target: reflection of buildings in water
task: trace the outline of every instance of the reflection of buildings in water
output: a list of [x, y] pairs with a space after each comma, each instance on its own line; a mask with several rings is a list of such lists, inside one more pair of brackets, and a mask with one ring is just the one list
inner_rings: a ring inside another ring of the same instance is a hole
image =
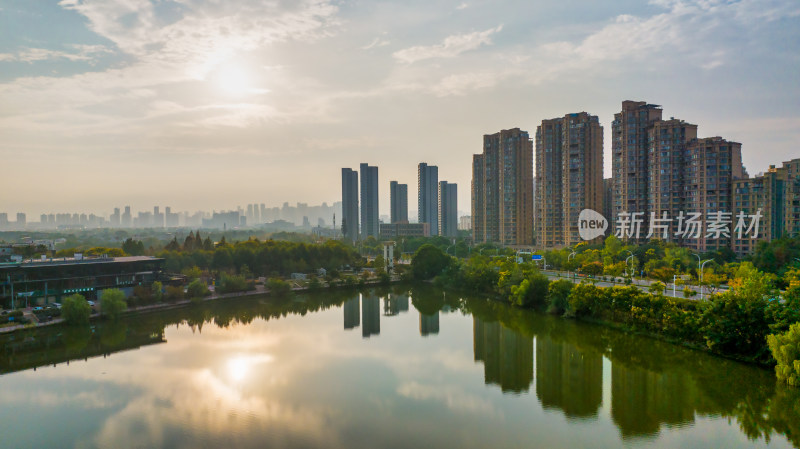
[[696, 388], [687, 376], [681, 376], [673, 372], [658, 373], [639, 368], [630, 368], [618, 362], [612, 363], [611, 398], [611, 413], [613, 421], [619, 428], [623, 438], [658, 434], [661, 424], [674, 425], [694, 422], [696, 397]]
[[384, 301], [384, 316], [393, 316], [403, 312], [407, 312], [409, 309], [409, 300], [408, 296], [404, 295], [389, 295]]
[[510, 391], [515, 392], [528, 391], [533, 380], [533, 340], [503, 326], [498, 322], [485, 322], [473, 316], [474, 357], [475, 361], [482, 361], [484, 365], [485, 384], [498, 384], [504, 392]]
[[426, 336], [430, 334], [439, 334], [439, 313], [437, 312], [432, 315], [425, 315], [420, 312], [419, 319], [419, 330], [421, 336]]
[[368, 297], [363, 295], [361, 302], [362, 328], [362, 338], [368, 338], [372, 335], [380, 335], [380, 299], [376, 296]]
[[359, 295], [349, 300], [345, 301], [343, 306], [344, 322], [344, 330], [351, 329], [360, 326]]
[[557, 342], [547, 337], [539, 336], [536, 341], [536, 395], [545, 409], [554, 407], [562, 410], [569, 417], [596, 417], [602, 402], [602, 372], [603, 366], [601, 353], [589, 350], [581, 350], [571, 344], [563, 342]]

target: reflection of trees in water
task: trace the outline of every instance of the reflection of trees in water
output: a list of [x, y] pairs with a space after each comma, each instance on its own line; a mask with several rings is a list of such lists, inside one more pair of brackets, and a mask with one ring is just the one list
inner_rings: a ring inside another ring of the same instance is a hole
[[481, 361], [484, 365], [484, 376], [486, 384], [498, 384], [503, 392], [517, 392], [528, 391], [533, 380], [533, 343], [532, 339], [505, 327], [499, 321], [485, 322], [473, 316], [473, 348], [475, 361]]
[[[477, 300], [464, 301], [463, 309], [484, 321], [497, 321], [507, 328], [537, 339], [536, 392], [543, 406], [561, 409], [567, 417], [584, 416], [598, 404], [597, 395], [602, 396], [602, 366], [602, 355], [612, 362], [611, 393], [611, 415], [623, 438], [640, 437], [658, 434], [662, 426], [692, 425], [697, 415], [734, 418], [743, 433], [753, 440], [764, 438], [767, 442], [773, 432], [786, 436], [796, 447], [800, 446], [800, 390], [776, 385], [774, 374], [770, 371], [702, 353], [695, 350], [645, 337], [628, 334], [602, 326], [572, 321], [517, 309], [497, 301]], [[579, 386], [565, 387], [570, 381]], [[585, 376], [584, 382], [573, 380]], [[587, 391], [577, 393], [581, 387]], [[584, 360], [595, 360], [585, 364]]]
[[[612, 417], [624, 438], [651, 435], [663, 426], [692, 424], [696, 415], [733, 417], [742, 431], [751, 439], [768, 438], [774, 433], [785, 435], [795, 446], [800, 447], [800, 390], [777, 386], [772, 372], [701, 353], [680, 346], [619, 332], [609, 328], [557, 318], [515, 308], [497, 301], [471, 299], [424, 285], [411, 289], [412, 305], [423, 315], [434, 315], [445, 306], [473, 315], [475, 360], [484, 362], [486, 381], [500, 386], [503, 391], [529, 391], [533, 375], [533, 337], [537, 338], [537, 395], [543, 406], [560, 408], [568, 417], [595, 416], [602, 383], [602, 355], [612, 362]], [[250, 297], [233, 300], [204, 302], [187, 307], [128, 317], [109, 327], [107, 322], [98, 322], [94, 333], [89, 327], [49, 326], [0, 336], [0, 372], [4, 373], [104, 354], [164, 341], [164, 328], [184, 323], [200, 333], [204, 325], [226, 326], [249, 323], [258, 318], [266, 320], [314, 312], [340, 306], [360, 293], [354, 290], [327, 290], [291, 298]], [[366, 290], [363, 294], [377, 298], [408, 294], [408, 289], [393, 287]]]

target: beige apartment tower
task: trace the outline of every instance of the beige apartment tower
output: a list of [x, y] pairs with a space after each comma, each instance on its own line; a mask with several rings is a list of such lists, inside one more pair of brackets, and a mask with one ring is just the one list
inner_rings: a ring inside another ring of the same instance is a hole
[[543, 121], [537, 129], [536, 138], [536, 236], [537, 246], [543, 248], [554, 248], [574, 245], [581, 242], [578, 230], [578, 220], [580, 212], [584, 209], [591, 209], [599, 212], [603, 212], [603, 129], [597, 117], [584, 112], [564, 115], [566, 116]]
[[473, 239], [475, 243], [491, 242], [509, 246], [531, 246], [533, 238], [533, 186], [532, 143], [527, 132], [516, 128], [484, 136], [483, 141], [483, 153], [473, 155], [473, 173], [471, 189], [472, 205], [472, 223]]

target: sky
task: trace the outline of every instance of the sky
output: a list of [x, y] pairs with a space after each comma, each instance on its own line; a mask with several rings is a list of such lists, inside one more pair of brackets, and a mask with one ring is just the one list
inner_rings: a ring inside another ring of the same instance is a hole
[[699, 124], [699, 136], [719, 136], [742, 143], [743, 162], [751, 176], [800, 155], [800, 8], [798, 0], [626, 0], [496, 1], [158, 0], [0, 0], [0, 212], [30, 214], [69, 212], [110, 214], [114, 207], [131, 205], [135, 211], [170, 205], [174, 210], [229, 209], [249, 203], [330, 203], [341, 199], [341, 168], [367, 163], [379, 166], [381, 214], [389, 214], [389, 180], [409, 183], [410, 215], [415, 215], [416, 171], [418, 162], [439, 166], [439, 179], [459, 184], [459, 210], [469, 211], [472, 154], [482, 152], [482, 136], [518, 126], [533, 135], [542, 120], [582, 111], [597, 115], [605, 129], [605, 176], [611, 176], [610, 125], [623, 100], [638, 100], [663, 105], [664, 115]]

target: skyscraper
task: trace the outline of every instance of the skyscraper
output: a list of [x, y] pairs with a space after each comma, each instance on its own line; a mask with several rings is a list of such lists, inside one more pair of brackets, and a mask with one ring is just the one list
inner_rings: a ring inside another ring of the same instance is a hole
[[546, 248], [575, 245], [581, 241], [578, 230], [578, 219], [581, 211], [588, 208], [602, 213], [603, 191], [603, 129], [597, 117], [584, 112], [564, 115], [564, 117], [544, 121], [537, 129], [536, 140], [536, 210], [537, 222], [536, 229], [537, 245]]
[[361, 238], [366, 238], [370, 236], [377, 238], [379, 237], [379, 231], [378, 170], [378, 166], [370, 166], [366, 163], [360, 164], [361, 186]]
[[[647, 229], [649, 218], [647, 202], [649, 189], [648, 185], [650, 168], [648, 153], [648, 132], [655, 122], [661, 120], [662, 110], [659, 105], [648, 104], [642, 101], [627, 101], [622, 101], [622, 111], [615, 114], [612, 124], [612, 171], [614, 182], [614, 203], [613, 212], [615, 216], [621, 212], [642, 212], [644, 220], [643, 229]], [[609, 216], [610, 223], [614, 224], [615, 220]]]
[[132, 219], [131, 208], [130, 206], [125, 206], [125, 211], [122, 215], [121, 220], [121, 226], [124, 227], [131, 227], [132, 223]]
[[349, 168], [342, 168], [342, 216], [341, 227], [344, 238], [354, 243], [359, 237], [359, 207], [358, 172]]
[[457, 190], [457, 184], [441, 181], [439, 190], [440, 206], [439, 211], [440, 235], [448, 237], [456, 237], [458, 233]]
[[391, 223], [408, 223], [408, 205], [407, 192], [408, 188], [407, 184], [400, 184], [396, 181], [390, 181], [390, 203], [391, 207], [390, 214], [390, 219]]
[[472, 220], [473, 238], [476, 243], [491, 242], [507, 245], [531, 245], [533, 238], [533, 180], [532, 143], [527, 132], [516, 128], [485, 136], [483, 140], [483, 154], [473, 155], [472, 202]]
[[439, 231], [438, 214], [438, 166], [430, 166], [425, 163], [418, 164], [418, 223], [429, 223], [431, 235], [438, 235]]

